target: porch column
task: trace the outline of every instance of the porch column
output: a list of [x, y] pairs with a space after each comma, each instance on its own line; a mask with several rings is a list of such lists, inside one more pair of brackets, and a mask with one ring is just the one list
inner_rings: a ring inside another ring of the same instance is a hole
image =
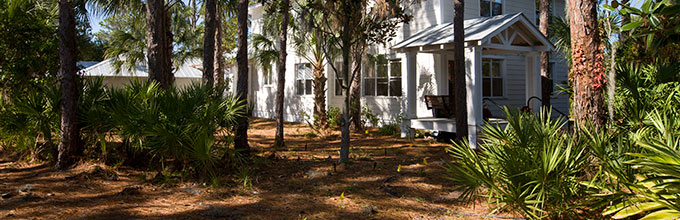
[[402, 64], [402, 97], [401, 110], [402, 114], [406, 117], [401, 126], [401, 137], [403, 138], [410, 137], [414, 136], [414, 132], [415, 133], [411, 127], [410, 119], [414, 119], [417, 118], [416, 113], [417, 100], [416, 87], [417, 82], [416, 81], [416, 57], [417, 53], [413, 51], [408, 51], [401, 56]]
[[470, 46], [465, 48], [466, 84], [467, 117], [468, 125], [468, 140], [471, 148], [477, 148], [477, 133], [479, 129], [483, 124], [482, 91], [482, 48], [479, 46]]
[[[540, 54], [537, 52], [530, 52], [525, 55], [526, 66], [525, 87], [525, 91], [526, 97], [525, 101], [528, 101], [531, 97], [535, 96], [541, 98], [541, 92], [540, 61]], [[540, 111], [541, 103], [537, 100], [532, 100], [529, 106], [532, 110], [536, 111]]]

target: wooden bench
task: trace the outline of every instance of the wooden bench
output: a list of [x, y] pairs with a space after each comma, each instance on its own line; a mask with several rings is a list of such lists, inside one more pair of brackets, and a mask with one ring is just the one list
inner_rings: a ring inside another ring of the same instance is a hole
[[424, 95], [426, 105], [429, 111], [430, 108], [433, 112], [433, 116], [436, 118], [451, 118], [454, 116], [454, 112], [450, 107], [449, 96], [447, 95], [441, 95], [437, 96], [433, 95], [426, 95], [425, 97]]

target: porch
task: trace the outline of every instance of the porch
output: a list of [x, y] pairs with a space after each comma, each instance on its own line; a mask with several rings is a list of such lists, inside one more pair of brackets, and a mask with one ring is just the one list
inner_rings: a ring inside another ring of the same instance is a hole
[[[524, 59], [523, 83], [510, 85], [515, 89], [519, 86], [523, 87], [524, 97], [521, 98], [524, 103], [530, 103], [530, 107], [537, 111], [540, 107], [540, 102], [529, 102], [532, 97], [541, 95], [540, 59], [540, 52], [552, 50], [553, 46], [523, 14], [518, 13], [464, 20], [465, 52], [466, 95], [468, 130], [468, 139], [472, 147], [476, 149], [477, 137], [481, 126], [485, 123], [483, 109], [484, 95], [489, 94], [490, 88], [484, 88], [483, 84], [490, 84], [482, 75], [482, 57], [510, 54], [520, 54]], [[450, 115], [445, 116], [433, 114], [434, 117], [417, 117], [416, 111], [418, 99], [425, 98], [418, 96], [416, 91], [418, 74], [416, 57], [418, 53], [438, 54], [445, 56], [453, 51], [453, 23], [446, 23], [424, 29], [392, 47], [393, 51], [400, 53], [402, 62], [402, 88], [404, 96], [402, 100], [402, 112], [407, 118], [402, 125], [402, 137], [413, 133], [411, 129], [425, 129], [435, 131], [456, 132], [455, 119]], [[492, 123], [504, 123], [502, 117], [492, 117], [485, 121]], [[442, 80], [447, 80], [441, 74], [451, 75], [448, 71], [439, 71], [440, 76], [435, 78]], [[439, 91], [439, 95], [449, 95], [448, 91]], [[485, 77], [490, 73], [485, 68]]]

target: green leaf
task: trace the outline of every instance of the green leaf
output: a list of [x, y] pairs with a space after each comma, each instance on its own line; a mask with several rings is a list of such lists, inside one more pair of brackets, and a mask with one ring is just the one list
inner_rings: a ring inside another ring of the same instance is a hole
[[634, 21], [636, 22], [631, 22], [622, 26], [621, 28], [623, 31], [627, 31], [638, 27], [642, 24], [643, 21]]
[[664, 220], [679, 219], [680, 217], [680, 212], [676, 211], [677, 210], [663, 209], [665, 210], [660, 210], [649, 214], [639, 220]]
[[653, 1], [651, 0], [646, 0], [642, 5], [640, 9], [646, 14], [649, 14], [651, 10], [651, 5], [652, 7]]
[[643, 203], [639, 203], [631, 205], [623, 209], [618, 212], [611, 218], [615, 219], [621, 219], [625, 218], [642, 213], [643, 212], [654, 210], [666, 207], [662, 204], [657, 202], [645, 202]]
[[[605, 4], [601, 5], [604, 6], [602, 7], [610, 11], [616, 11], [616, 7], [615, 9], [616, 6], [609, 5]], [[614, 3], [613, 1], [612, 3]]]

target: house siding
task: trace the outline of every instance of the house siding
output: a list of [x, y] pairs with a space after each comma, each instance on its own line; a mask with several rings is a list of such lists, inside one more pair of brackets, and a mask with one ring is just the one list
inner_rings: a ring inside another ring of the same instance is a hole
[[[448, 84], [447, 79], [448, 69], [447, 65], [454, 55], [450, 52], [440, 54], [419, 53], [416, 58], [417, 62], [416, 89], [417, 98], [416, 113], [417, 117], [432, 117], [432, 111], [427, 109], [424, 99], [424, 95], [448, 95]], [[410, 6], [414, 17], [410, 23], [401, 25], [394, 40], [383, 46], [376, 46], [369, 49], [370, 53], [395, 53], [388, 49], [395, 43], [425, 28], [441, 23], [453, 22], [453, 0], [425, 0]], [[497, 56], [492, 57], [504, 59], [504, 97], [491, 98], [501, 106], [505, 105], [516, 108], [520, 108], [526, 105], [525, 86], [526, 66], [525, 55], [520, 53]], [[284, 119], [288, 121], [303, 122], [301, 112], [311, 115], [313, 111], [314, 100], [312, 95], [299, 96], [295, 94], [295, 63], [308, 62], [296, 55], [290, 43], [288, 51], [284, 109]], [[251, 65], [251, 100], [254, 107], [254, 117], [274, 118], [274, 103], [276, 78], [274, 73], [272, 86], [264, 86], [262, 70], [255, 65]], [[369, 108], [380, 118], [385, 122], [395, 121], [405, 108], [402, 104], [403, 97], [361, 97], [361, 105]], [[523, 12], [532, 23], [535, 19], [535, 0], [504, 0], [504, 13], [510, 13]], [[327, 78], [327, 106], [339, 108], [344, 107], [344, 96], [335, 96], [335, 89], [336, 84], [334, 71], [327, 65], [325, 73]], [[568, 70], [566, 62], [554, 53], [551, 59], [555, 63], [553, 80], [558, 84], [567, 81]], [[479, 1], [465, 3], [465, 19], [479, 17]], [[563, 112], [568, 113], [569, 102], [567, 96], [553, 96], [552, 102], [553, 106]], [[261, 7], [252, 11], [252, 33], [261, 33]], [[553, 11], [557, 15], [563, 15], [564, 5], [564, 0], [556, 0]], [[504, 116], [502, 110], [490, 103], [485, 104], [494, 116]], [[276, 65], [272, 65], [275, 73], [277, 69]], [[402, 72], [402, 81], [404, 77]]]

